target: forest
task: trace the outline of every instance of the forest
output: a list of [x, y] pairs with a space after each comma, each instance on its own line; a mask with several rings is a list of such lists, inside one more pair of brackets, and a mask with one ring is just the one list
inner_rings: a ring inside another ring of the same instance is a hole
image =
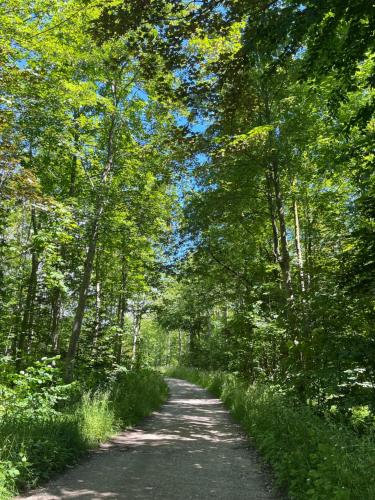
[[221, 395], [253, 437], [264, 457], [274, 467], [277, 484], [293, 499], [374, 499], [375, 495], [375, 322], [374, 7], [368, 0], [74, 0], [0, 0], [0, 499], [41, 482], [119, 429], [150, 413], [168, 397], [163, 372], [193, 381]]

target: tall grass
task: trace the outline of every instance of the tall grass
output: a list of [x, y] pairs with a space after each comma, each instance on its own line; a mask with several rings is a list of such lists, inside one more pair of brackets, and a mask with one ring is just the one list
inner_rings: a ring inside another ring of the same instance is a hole
[[303, 500], [375, 500], [375, 443], [374, 436], [370, 434], [361, 437], [347, 427], [319, 417], [309, 407], [296, 402], [277, 388], [264, 385], [250, 385], [229, 374], [203, 372], [193, 369], [177, 368], [170, 371], [169, 375], [191, 381], [207, 388], [220, 397], [246, 430], [255, 440], [263, 456], [273, 467], [279, 486], [288, 490], [290, 499]]
[[0, 417], [0, 498], [5, 500], [18, 490], [35, 486], [39, 482], [46, 479], [52, 474], [75, 462], [84, 452], [104, 441], [120, 429], [135, 423], [141, 418], [149, 414], [166, 399], [168, 392], [165, 382], [159, 374], [149, 371], [123, 373], [108, 389], [84, 394], [78, 404], [58, 412], [53, 411], [47, 416], [14, 414]]
[[110, 400], [110, 395], [109, 391], [102, 391], [93, 393], [85, 393], [79, 406], [76, 411], [77, 423], [79, 427], [79, 432], [84, 444], [84, 448], [92, 448], [96, 446], [107, 439], [117, 431], [119, 427], [113, 407]]

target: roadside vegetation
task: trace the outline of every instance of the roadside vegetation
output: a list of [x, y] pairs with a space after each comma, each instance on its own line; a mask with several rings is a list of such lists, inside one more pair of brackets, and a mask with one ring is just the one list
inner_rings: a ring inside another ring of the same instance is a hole
[[18, 490], [32, 487], [45, 480], [52, 474], [63, 469], [67, 465], [72, 465], [89, 450], [96, 447], [117, 432], [135, 423], [158, 407], [166, 399], [168, 391], [164, 380], [158, 373], [148, 370], [115, 373], [99, 387], [89, 390], [76, 383], [64, 385], [58, 377], [58, 369], [53, 366], [54, 360], [45, 360], [14, 378], [14, 389], [7, 389], [1, 385], [2, 401], [0, 427], [0, 498], [8, 498]]
[[334, 419], [331, 415], [319, 416], [312, 409], [284, 392], [280, 387], [263, 384], [252, 385], [235, 375], [221, 372], [208, 372], [190, 368], [178, 367], [168, 370], [168, 375], [187, 380], [206, 388], [221, 399], [239, 422], [256, 445], [265, 460], [271, 465], [276, 477], [276, 485], [288, 493], [288, 498], [302, 500], [306, 499], [371, 500], [375, 497], [375, 480], [373, 472], [375, 467], [375, 436], [374, 427], [364, 432], [357, 427], [365, 424], [360, 417], [354, 421], [352, 427]]

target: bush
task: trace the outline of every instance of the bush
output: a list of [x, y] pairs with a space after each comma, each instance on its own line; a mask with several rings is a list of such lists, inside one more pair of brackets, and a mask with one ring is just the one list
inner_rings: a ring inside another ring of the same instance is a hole
[[[149, 371], [121, 373], [108, 389], [84, 393], [80, 401], [74, 405], [70, 404], [58, 410], [52, 406], [43, 405], [43, 411], [32, 413], [29, 406], [24, 407], [24, 398], [20, 404], [26, 410], [22, 412], [13, 395], [11, 400], [18, 412], [5, 411], [0, 418], [0, 499], [7, 499], [17, 490], [34, 486], [39, 482], [46, 479], [54, 472], [61, 470], [68, 464], [74, 463], [85, 451], [98, 445], [120, 429], [134, 423], [160, 405], [167, 396], [167, 387], [163, 379], [159, 374]], [[34, 405], [35, 397], [29, 396], [30, 405]], [[50, 388], [53, 394], [60, 391]]]
[[169, 371], [169, 375], [189, 380], [207, 388], [220, 397], [256, 442], [263, 456], [274, 468], [278, 486], [288, 489], [290, 499], [335, 500], [373, 500], [375, 496], [375, 442], [372, 433], [360, 436], [347, 427], [322, 418], [315, 414], [311, 408], [287, 396], [279, 387], [262, 385], [249, 385], [232, 374], [202, 372], [182, 367]]
[[57, 367], [56, 361], [61, 357], [56, 356], [51, 358], [43, 358], [24, 370], [18, 373], [8, 373], [6, 379], [7, 385], [0, 385], [0, 414], [12, 416], [21, 414], [23, 418], [36, 416], [40, 417], [42, 416], [46, 417], [52, 414], [60, 407], [65, 406], [69, 402], [77, 401], [81, 394], [81, 388], [77, 382], [70, 384], [64, 384], [62, 378], [61, 369]]

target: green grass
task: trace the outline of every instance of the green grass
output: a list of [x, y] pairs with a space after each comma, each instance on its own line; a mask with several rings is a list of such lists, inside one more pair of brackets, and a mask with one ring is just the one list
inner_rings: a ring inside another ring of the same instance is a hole
[[247, 432], [254, 438], [263, 456], [273, 467], [278, 486], [288, 491], [289, 498], [299, 500], [311, 499], [316, 500], [375, 500], [375, 442], [373, 434], [359, 436], [349, 428], [318, 416], [307, 406], [300, 404], [284, 394], [279, 388], [265, 385], [250, 385], [230, 374], [205, 372], [181, 367], [169, 370], [169, 375], [187, 380], [207, 388], [222, 399]]
[[149, 414], [167, 398], [168, 390], [163, 378], [157, 373], [149, 371], [123, 373], [110, 389], [84, 394], [78, 404], [61, 412], [53, 412], [48, 416], [35, 416], [16, 414], [0, 417], [0, 498], [5, 500], [21, 489], [32, 487], [51, 476], [55, 472], [62, 470], [68, 464], [72, 464], [86, 451], [97, 446], [119, 430], [135, 423], [141, 418]]
[[83, 396], [81, 403], [78, 408], [77, 413], [77, 421], [79, 428], [79, 433], [82, 438], [84, 444], [84, 448], [93, 448], [107, 439], [117, 431], [119, 427], [112, 404], [111, 404], [109, 391], [103, 391], [91, 394], [86, 392]]

